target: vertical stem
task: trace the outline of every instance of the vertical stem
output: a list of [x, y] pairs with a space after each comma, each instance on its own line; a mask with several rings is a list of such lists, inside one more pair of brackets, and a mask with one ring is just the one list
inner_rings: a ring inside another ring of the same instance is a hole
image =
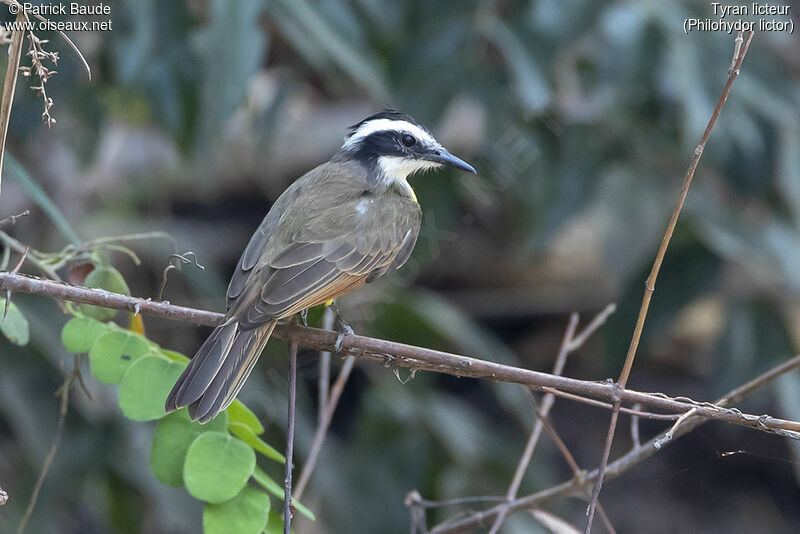
[[[0, 191], [2, 184], [2, 177], [3, 159], [10, 116], [19, 69], [24, 32], [22, 29], [16, 28], [12, 33], [11, 42], [9, 46], [7, 69], [3, 86], [2, 102], [0, 102]], [[19, 9], [16, 20], [20, 24], [27, 20], [23, 9]]]
[[285, 470], [284, 491], [285, 495], [284, 508], [284, 534], [290, 534], [290, 527], [292, 515], [291, 497], [292, 489], [292, 462], [295, 422], [296, 381], [297, 375], [297, 351], [298, 345], [295, 339], [291, 339], [289, 343], [289, 358], [290, 362], [289, 371], [289, 389], [288, 410], [287, 441], [285, 457]]
[[[324, 421], [328, 402], [330, 381], [330, 367], [331, 353], [328, 351], [323, 351], [320, 355], [319, 367], [320, 371], [318, 382], [318, 390], [319, 394], [318, 407], [318, 421], [321, 426]], [[322, 319], [322, 328], [325, 330], [332, 330], [334, 323], [334, 314], [330, 307], [326, 307]]]
[[584, 534], [590, 534], [596, 506], [606, 470], [621, 405], [621, 394], [625, 387], [634, 362], [657, 278], [670, 241], [689, 191], [694, 175], [712, 130], [729, 94], [748, 49], [754, 33], [749, 31], [743, 46], [741, 46], [741, 32], [735, 43], [734, 61], [724, 88], [700, 141], [695, 150], [683, 182], [678, 202], [671, 216], [649, 275], [645, 283], [645, 290], [634, 330], [624, 364], [614, 389], [613, 409], [596, 482], [587, 513], [588, 518]]

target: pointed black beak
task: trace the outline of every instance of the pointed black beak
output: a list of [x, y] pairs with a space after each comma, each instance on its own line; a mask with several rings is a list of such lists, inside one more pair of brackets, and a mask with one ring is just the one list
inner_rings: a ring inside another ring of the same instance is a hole
[[457, 157], [451, 154], [445, 148], [440, 148], [430, 155], [427, 159], [437, 163], [449, 165], [462, 170], [477, 174], [476, 170], [469, 164]]

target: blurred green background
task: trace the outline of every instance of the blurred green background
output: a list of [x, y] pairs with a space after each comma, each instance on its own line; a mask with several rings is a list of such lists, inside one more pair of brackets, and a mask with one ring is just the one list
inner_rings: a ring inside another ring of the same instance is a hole
[[[588, 319], [610, 302], [618, 302], [618, 312], [569, 362], [565, 374], [593, 381], [617, 376], [627, 348], [647, 274], [690, 158], [728, 75], [734, 35], [682, 32], [683, 19], [712, 15], [709, 2], [539, 0], [535, 1], [249, 0], [111, 1], [113, 31], [71, 34], [94, 71], [90, 84], [75, 56], [56, 34], [40, 34], [61, 57], [47, 88], [57, 123], [49, 130], [40, 123], [41, 100], [19, 80], [7, 148], [25, 172], [5, 166], [0, 218], [30, 208], [33, 213], [8, 231], [38, 250], [56, 251], [68, 244], [25, 186], [33, 181], [45, 190], [83, 240], [151, 230], [171, 233], [180, 252], [194, 251], [206, 271], [189, 266], [171, 274], [164, 298], [185, 305], [222, 311], [226, 281], [250, 235], [283, 188], [338, 149], [347, 126], [388, 104], [428, 125], [444, 145], [479, 169], [477, 176], [446, 171], [413, 179], [425, 215], [421, 238], [407, 267], [340, 302], [356, 332], [549, 371], [570, 311]], [[659, 279], [630, 387], [709, 401], [796, 353], [800, 335], [800, 50], [796, 35], [758, 32], [704, 156]], [[304, 502], [318, 514], [316, 523], [297, 522], [298, 533], [408, 532], [410, 520], [402, 498], [413, 488], [429, 499], [504, 494], [532, 423], [531, 410], [519, 387], [422, 373], [404, 385], [383, 366], [360, 362], [347, 388]], [[711, 422], [605, 486], [600, 499], [619, 532], [795, 532], [800, 518], [800, 447], [781, 438]], [[117, 392], [85, 375], [94, 399], [73, 391], [65, 434], [27, 533], [199, 533], [202, 507], [183, 491], [160, 485], [149, 470], [148, 457], [153, 425], [126, 421], [112, 401]], [[12, 497], [0, 511], [0, 532], [15, 531], [56, 430], [61, 363], [73, 364], [57, 337], [66, 318], [50, 299], [19, 295], [14, 299], [31, 322], [32, 342], [22, 349], [0, 339], [0, 484]], [[286, 346], [275, 341], [240, 395], [268, 425], [268, 440], [279, 447], [285, 438]], [[583, 468], [598, 464], [609, 417], [606, 411], [559, 400], [552, 420]], [[172, 246], [157, 238], [132, 244], [144, 263], [137, 267], [123, 254], [111, 255], [135, 295], [156, 298]], [[795, 371], [742, 404], [744, 411], [800, 420], [800, 377]], [[317, 353], [301, 353], [297, 466], [307, 455], [316, 422]], [[542, 489], [572, 476], [552, 443], [543, 437], [520, 493]], [[146, 334], [164, 347], [193, 354], [208, 330], [145, 317]], [[572, 499], [548, 503], [547, 509], [582, 527], [586, 503]], [[544, 532], [527, 513], [508, 519], [504, 533]], [[613, 454], [629, 449], [628, 417], [623, 417]], [[643, 438], [665, 429], [665, 424], [642, 421]], [[465, 510], [451, 509], [430, 514], [430, 525]]]

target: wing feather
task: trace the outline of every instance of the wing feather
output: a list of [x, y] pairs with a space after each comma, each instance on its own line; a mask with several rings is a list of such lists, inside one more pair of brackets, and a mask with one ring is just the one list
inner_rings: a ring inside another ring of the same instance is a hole
[[234, 315], [240, 318], [242, 328], [248, 328], [267, 321], [286, 317], [349, 292], [403, 265], [408, 258], [418, 235], [421, 216], [418, 203], [390, 192], [369, 193], [383, 196], [365, 197], [361, 186], [355, 180], [355, 170], [348, 168], [335, 174], [324, 165], [311, 176], [302, 178], [279, 198], [252, 238], [241, 258], [228, 289], [229, 316]]

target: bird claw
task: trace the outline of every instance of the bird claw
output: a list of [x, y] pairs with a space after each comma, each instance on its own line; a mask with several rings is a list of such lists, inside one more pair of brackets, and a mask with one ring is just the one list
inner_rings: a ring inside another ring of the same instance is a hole
[[354, 335], [354, 330], [350, 326], [346, 324], [341, 325], [341, 331], [338, 333], [337, 338], [333, 346], [333, 350], [337, 353], [341, 353], [341, 344], [343, 339], [345, 335]]
[[301, 321], [304, 326], [308, 326], [308, 310], [306, 309], [307, 310], [303, 310], [299, 313]]

